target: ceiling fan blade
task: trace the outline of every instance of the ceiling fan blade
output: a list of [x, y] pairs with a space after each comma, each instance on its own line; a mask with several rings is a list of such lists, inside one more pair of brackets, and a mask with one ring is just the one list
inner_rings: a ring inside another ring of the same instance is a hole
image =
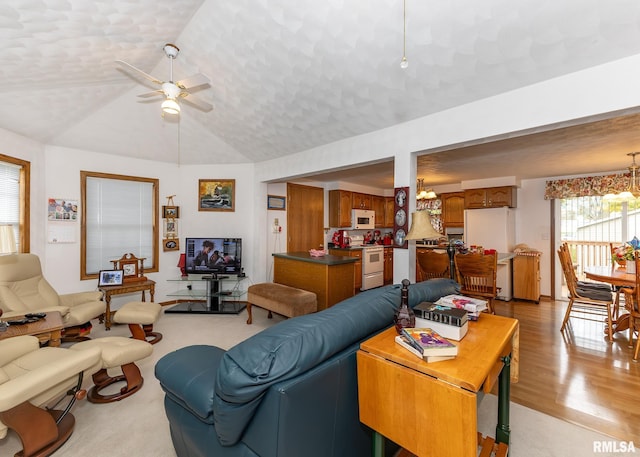
[[116, 64], [117, 63], [126, 68], [134, 71], [145, 78], [157, 84], [162, 84], [163, 82], [139, 69], [128, 63], [120, 60], [116, 60]]
[[181, 99], [185, 102], [205, 112], [209, 112], [213, 109], [213, 105], [210, 104], [201, 100], [200, 100], [192, 95], [186, 95]]
[[164, 92], [160, 89], [154, 91], [141, 94], [138, 95], [138, 97], [145, 98], [151, 97], [153, 96], [164, 95]]
[[191, 88], [207, 84], [211, 83], [210, 82], [209, 78], [204, 75], [199, 73], [179, 81], [175, 82], [176, 85], [182, 89], [188, 90]]

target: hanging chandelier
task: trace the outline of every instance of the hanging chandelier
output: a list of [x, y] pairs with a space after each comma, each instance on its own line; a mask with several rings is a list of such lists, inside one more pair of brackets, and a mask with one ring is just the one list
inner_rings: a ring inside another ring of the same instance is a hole
[[640, 153], [640, 152], [627, 153], [627, 155], [632, 157], [632, 164], [628, 168], [630, 175], [629, 184], [626, 190], [617, 194], [611, 191], [604, 196], [602, 200], [615, 202], [630, 201], [634, 200], [640, 196], [640, 191], [638, 188], [637, 179], [638, 171], [640, 168], [635, 161], [635, 156]]
[[423, 180], [423, 178], [418, 178], [417, 181], [417, 190], [416, 199], [419, 200], [424, 200], [433, 199], [437, 198], [437, 194], [432, 190], [434, 189], [425, 190]]

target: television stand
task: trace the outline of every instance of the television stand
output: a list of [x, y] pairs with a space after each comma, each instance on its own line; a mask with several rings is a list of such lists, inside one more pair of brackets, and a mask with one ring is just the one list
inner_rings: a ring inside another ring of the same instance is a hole
[[[174, 297], [179, 300], [185, 300], [165, 310], [165, 313], [219, 314], [238, 314], [245, 309], [246, 304], [238, 300], [245, 292], [239, 288], [240, 284], [247, 276], [241, 276], [214, 275], [212, 276], [203, 276], [199, 279], [187, 278], [170, 279], [169, 282], [175, 282], [186, 283], [186, 288], [179, 290], [172, 294], [167, 294], [168, 297]], [[194, 288], [194, 283], [204, 283], [205, 288]], [[229, 289], [222, 287], [226, 283], [233, 283], [233, 287]]]

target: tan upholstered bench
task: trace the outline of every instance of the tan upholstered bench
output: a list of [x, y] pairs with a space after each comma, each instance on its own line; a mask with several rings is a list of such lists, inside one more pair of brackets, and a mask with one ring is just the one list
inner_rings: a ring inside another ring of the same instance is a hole
[[[97, 347], [101, 349], [102, 368], [92, 375], [94, 386], [89, 390], [87, 398], [94, 403], [107, 403], [121, 400], [137, 392], [143, 386], [143, 378], [139, 369], [134, 362], [147, 357], [152, 353], [153, 349], [151, 344], [145, 341], [123, 337], [115, 336], [94, 339], [72, 345], [70, 349], [79, 351]], [[127, 382], [125, 386], [111, 394], [100, 394], [102, 389], [117, 382]], [[122, 374], [113, 376], [109, 375], [108, 370], [120, 367]]]
[[153, 345], [162, 339], [162, 334], [158, 332], [153, 332], [153, 325], [158, 319], [162, 308], [160, 304], [152, 302], [128, 302], [115, 312], [113, 319], [114, 322], [122, 324], [128, 324], [130, 330], [133, 338], [146, 341]]
[[268, 318], [272, 318], [272, 312], [288, 317], [294, 317], [312, 313], [317, 311], [317, 298], [315, 293], [276, 283], [258, 283], [250, 286], [247, 291], [247, 311], [248, 315], [247, 324], [252, 324], [252, 305], [268, 310]]

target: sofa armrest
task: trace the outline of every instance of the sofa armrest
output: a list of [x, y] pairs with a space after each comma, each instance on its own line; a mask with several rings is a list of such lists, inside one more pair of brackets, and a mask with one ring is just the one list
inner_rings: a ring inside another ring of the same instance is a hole
[[63, 306], [72, 307], [80, 305], [88, 302], [95, 301], [101, 301], [103, 293], [99, 291], [88, 291], [86, 292], [81, 292], [59, 295], [60, 302]]
[[19, 316], [23, 316], [27, 313], [32, 312], [43, 312], [47, 313], [56, 311], [60, 313], [63, 318], [69, 313], [69, 307], [65, 306], [45, 306], [47, 307], [39, 308], [34, 310], [8, 311], [3, 313], [1, 319], [5, 321], [10, 320], [15, 317]]
[[24, 336], [19, 336], [0, 341], [0, 367], [4, 366], [10, 362], [28, 353], [39, 349], [39, 341], [37, 337], [33, 336], [23, 335]]
[[[101, 350], [97, 347], [81, 351], [71, 351], [60, 348], [39, 348], [42, 365], [37, 368], [0, 385], [0, 411], [6, 411], [50, 389], [95, 365], [101, 359]], [[54, 362], [48, 362], [51, 351], [65, 351], [65, 357], [56, 357]]]
[[162, 357], [155, 366], [155, 376], [160, 382], [161, 387], [170, 398], [204, 422], [213, 425], [213, 399], [215, 392], [215, 381], [219, 365], [225, 351], [218, 347], [202, 345], [195, 345], [179, 349]]

